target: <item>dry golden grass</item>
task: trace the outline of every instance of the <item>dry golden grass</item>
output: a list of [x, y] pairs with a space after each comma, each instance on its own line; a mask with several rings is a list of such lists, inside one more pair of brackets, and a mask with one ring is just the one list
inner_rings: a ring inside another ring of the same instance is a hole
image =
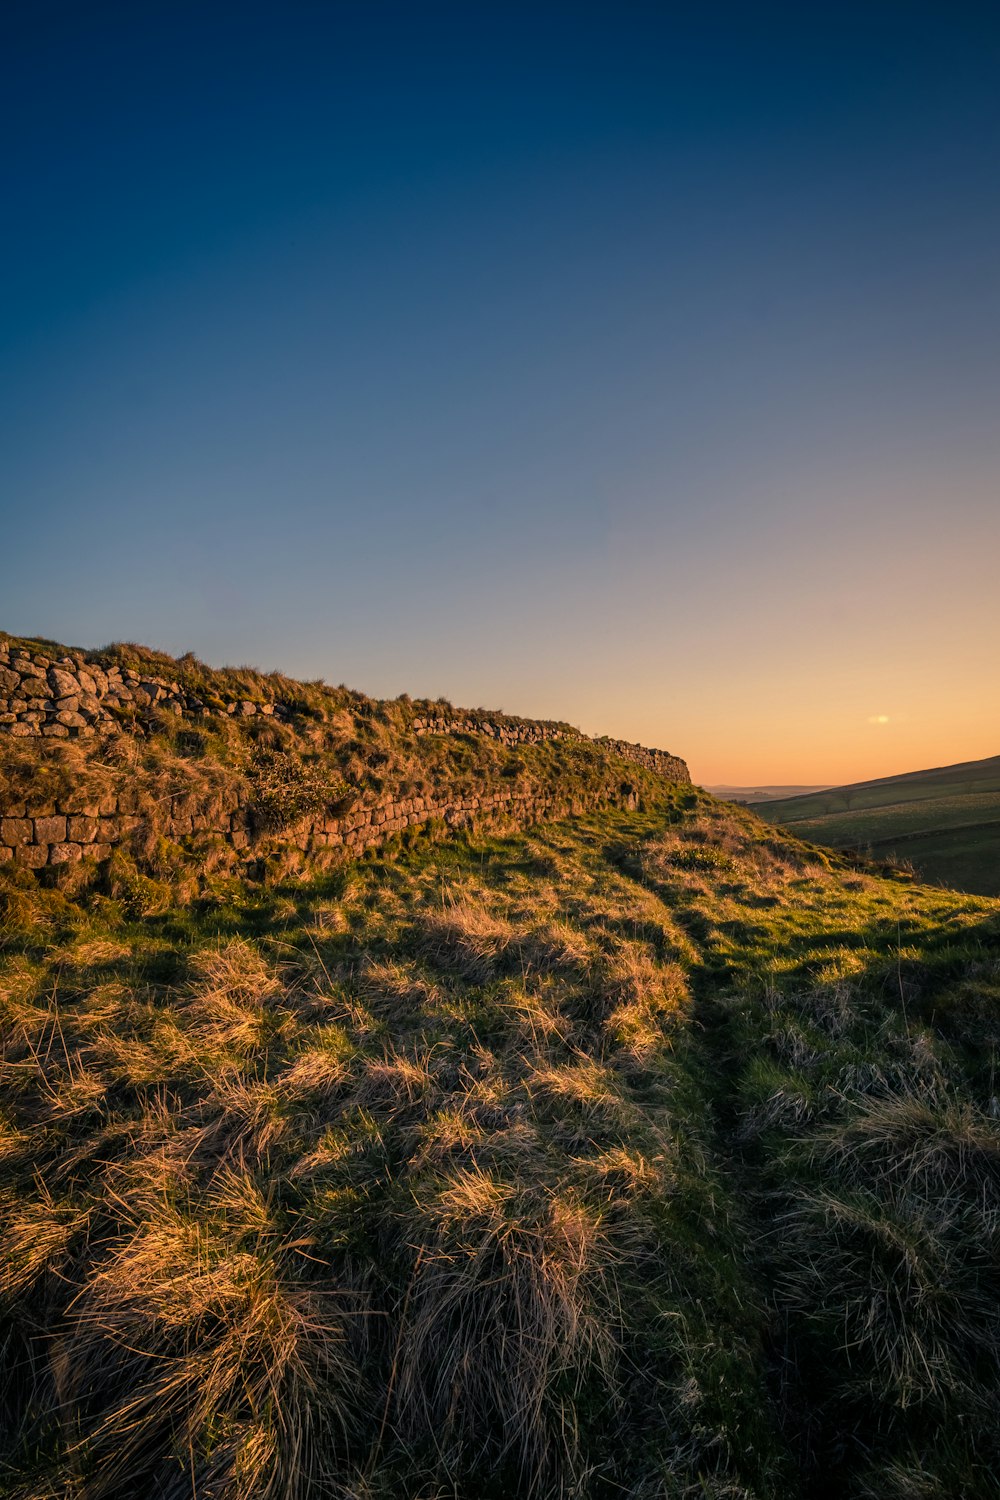
[[613, 1495], [803, 1500], [828, 1481], [848, 1493], [917, 1494], [913, 1451], [943, 1494], [989, 1494], [1000, 1372], [995, 1234], [1000, 1176], [991, 1064], [1000, 1035], [992, 907], [848, 872], [843, 879], [752, 817], [699, 803], [686, 814], [611, 815], [484, 846], [456, 842], [315, 881], [203, 883], [197, 909], [146, 910], [96, 890], [72, 895], [0, 876], [6, 919], [0, 956], [0, 1286], [2, 1494], [17, 1497], [335, 1500], [446, 1496], [451, 1500], [610, 1500]]

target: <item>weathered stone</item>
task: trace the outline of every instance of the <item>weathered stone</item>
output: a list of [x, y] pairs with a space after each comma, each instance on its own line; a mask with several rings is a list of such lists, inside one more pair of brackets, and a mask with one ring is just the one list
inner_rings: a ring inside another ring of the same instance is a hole
[[50, 694], [49, 685], [45, 676], [26, 676], [21, 679], [20, 696], [29, 699], [49, 698]]
[[14, 857], [14, 850], [4, 845], [0, 844], [0, 864], [12, 861]]
[[4, 667], [0, 667], [0, 694], [6, 696], [12, 694], [18, 689], [20, 681], [20, 677], [15, 673]]
[[50, 844], [62, 842], [66, 839], [66, 818], [58, 815], [43, 817], [36, 817], [34, 821], [34, 839], [37, 844]]
[[91, 843], [96, 839], [99, 826], [98, 820], [94, 817], [82, 816], [70, 816], [67, 821], [67, 839], [79, 843]]
[[55, 865], [79, 861], [84, 851], [79, 844], [68, 842], [51, 845], [49, 852], [49, 863]]
[[76, 676], [58, 667], [51, 667], [48, 674], [48, 680], [51, 685], [53, 696], [57, 698], [72, 696], [77, 697], [81, 690], [81, 684]]
[[69, 728], [75, 728], [80, 729], [88, 727], [87, 722], [80, 714], [74, 711], [59, 711], [56, 716], [56, 722], [64, 725]]
[[61, 723], [49, 723], [41, 726], [41, 734], [46, 737], [51, 738], [68, 738], [70, 735], [70, 730]]
[[15, 851], [15, 863], [30, 868], [42, 868], [48, 861], [48, 847], [30, 844], [18, 845]]
[[46, 669], [41, 665], [42, 657], [37, 660], [23, 652], [18, 652], [12, 659], [12, 668], [23, 677], [31, 676], [44, 678]]
[[31, 819], [16, 817], [5, 817], [0, 820], [0, 839], [4, 844], [13, 845], [28, 843], [32, 841], [34, 834], [34, 825]]

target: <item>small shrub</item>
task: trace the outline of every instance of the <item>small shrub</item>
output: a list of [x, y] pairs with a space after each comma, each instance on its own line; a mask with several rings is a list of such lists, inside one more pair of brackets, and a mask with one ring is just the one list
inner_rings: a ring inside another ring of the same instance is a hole
[[346, 799], [351, 790], [341, 775], [326, 764], [305, 762], [296, 752], [256, 744], [250, 753], [249, 774], [252, 790], [252, 813], [256, 827], [262, 831], [277, 831], [324, 812]]

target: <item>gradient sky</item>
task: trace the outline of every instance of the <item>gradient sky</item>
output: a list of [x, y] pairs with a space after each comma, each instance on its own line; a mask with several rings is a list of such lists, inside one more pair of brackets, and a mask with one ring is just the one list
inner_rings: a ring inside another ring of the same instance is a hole
[[1000, 14], [978, 4], [751, 5], [435, 3], [6, 3], [0, 9], [0, 482], [3, 628], [93, 646], [124, 638], [394, 695], [402, 691], [567, 721], [683, 753], [700, 782], [834, 782], [1000, 753]]

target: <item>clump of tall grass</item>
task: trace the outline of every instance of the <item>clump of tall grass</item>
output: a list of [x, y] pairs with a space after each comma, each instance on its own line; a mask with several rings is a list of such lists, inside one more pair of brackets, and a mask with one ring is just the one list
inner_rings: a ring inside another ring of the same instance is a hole
[[[137, 858], [88, 888], [55, 890], [0, 872], [1, 1299], [0, 1485], [19, 1500], [205, 1496], [207, 1500], [384, 1500], [395, 1494], [486, 1500], [719, 1495], [784, 1500], [799, 1489], [917, 1496], [921, 1471], [942, 1495], [988, 1493], [998, 1445], [997, 1131], [986, 994], [996, 980], [984, 908], [925, 891], [843, 881], [746, 815], [720, 812], [697, 794], [671, 813], [613, 814], [507, 841], [455, 843], [355, 865], [349, 878], [273, 871], [277, 887], [218, 874], [183, 906], [173, 876], [144, 911]], [[730, 864], [675, 861], [671, 849], [710, 849], [715, 838]]]

